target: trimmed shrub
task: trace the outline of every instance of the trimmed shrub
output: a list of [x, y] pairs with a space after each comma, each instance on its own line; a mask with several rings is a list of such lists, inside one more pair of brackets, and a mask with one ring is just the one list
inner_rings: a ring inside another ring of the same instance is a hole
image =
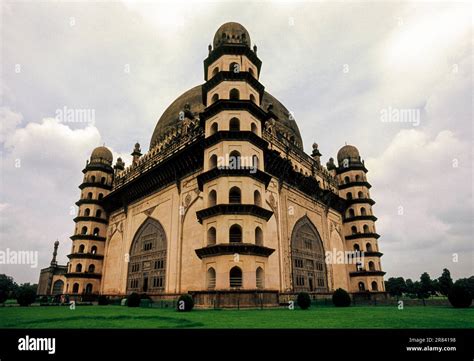
[[296, 299], [297, 304], [301, 309], [305, 310], [311, 307], [311, 299], [309, 294], [305, 292], [300, 292], [297, 296], [297, 301]]
[[26, 287], [22, 287], [18, 290], [17, 297], [17, 301], [19, 305], [25, 307], [30, 305], [35, 301], [36, 297], [36, 293], [33, 289]]
[[454, 285], [449, 292], [448, 297], [448, 299], [452, 306], [456, 308], [469, 308], [472, 302], [472, 298], [470, 293], [467, 288], [459, 285]]
[[194, 306], [194, 302], [191, 295], [188, 294], [184, 294], [180, 296], [177, 303], [177, 311], [182, 312], [188, 312], [192, 310]]
[[333, 293], [332, 298], [332, 300], [333, 304], [337, 307], [349, 307], [351, 304], [351, 298], [347, 291], [341, 288], [339, 288]]
[[98, 305], [108, 305], [109, 303], [109, 302], [108, 298], [104, 295], [100, 295], [98, 298]]
[[130, 307], [139, 307], [140, 301], [140, 296], [136, 293], [134, 292], [129, 295], [127, 299], [127, 306]]

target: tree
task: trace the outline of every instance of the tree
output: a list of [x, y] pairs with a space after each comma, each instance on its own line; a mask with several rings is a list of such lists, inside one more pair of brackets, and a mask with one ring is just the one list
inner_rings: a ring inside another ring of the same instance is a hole
[[30, 283], [26, 283], [24, 284], [18, 288], [16, 296], [17, 301], [20, 306], [28, 306], [32, 304], [35, 300], [36, 298], [36, 294], [37, 286], [33, 285], [28, 284]]
[[407, 279], [405, 283], [406, 283], [406, 293], [412, 298], [416, 296], [416, 291], [414, 282], [410, 279]]
[[394, 277], [390, 278], [385, 283], [387, 293], [388, 292], [393, 296], [400, 297], [403, 293], [407, 291], [407, 286], [405, 281], [402, 277], [392, 278]]
[[439, 291], [442, 295], [447, 296], [449, 292], [453, 285], [453, 281], [451, 277], [450, 272], [447, 268], [443, 269], [442, 275], [438, 278]]
[[474, 276], [470, 276], [472, 277], [459, 279], [454, 283], [454, 285], [458, 285], [463, 287], [467, 289], [472, 299], [473, 297], [474, 299]]
[[15, 283], [13, 278], [4, 274], [0, 274], [0, 291], [3, 291], [6, 296], [9, 297], [13, 297], [13, 295], [19, 286]]
[[457, 283], [450, 290], [448, 297], [449, 301], [453, 307], [458, 308], [469, 308], [472, 303], [472, 297], [469, 291], [465, 285]]
[[433, 289], [433, 284], [431, 279], [428, 273], [424, 272], [420, 277], [419, 289], [418, 290], [417, 295], [418, 293], [418, 298], [425, 299], [429, 297], [432, 293]]

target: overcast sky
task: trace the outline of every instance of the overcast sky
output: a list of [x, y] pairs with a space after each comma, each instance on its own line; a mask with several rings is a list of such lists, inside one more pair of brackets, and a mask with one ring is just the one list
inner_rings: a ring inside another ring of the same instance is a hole
[[[295, 116], [308, 154], [313, 142], [317, 142], [325, 163], [346, 143], [356, 145], [366, 162], [376, 217], [383, 266], [387, 277], [398, 276], [417, 279], [424, 270], [437, 278], [446, 266], [455, 278], [473, 275], [472, 49], [472, 9], [470, 3], [330, 3], [248, 3], [240, 2], [186, 3], [174, 1], [158, 3], [2, 3], [1, 44], [2, 73], [0, 115], [1, 124], [0, 249], [39, 251], [39, 265], [37, 269], [22, 265], [0, 265], [0, 273], [7, 273], [20, 282], [37, 282], [40, 268], [50, 264], [53, 241], [60, 240], [59, 261], [66, 264], [74, 226], [74, 202], [78, 200], [83, 167], [93, 148], [104, 143], [129, 163], [129, 154], [137, 141], [147, 150], [156, 121], [169, 104], [184, 91], [203, 82], [203, 60], [217, 28], [226, 21], [240, 22], [246, 27], [263, 63], [261, 81], [268, 91], [282, 102]], [[94, 109], [94, 122], [59, 122], [55, 112], [65, 107]], [[384, 122], [381, 114], [390, 110], [414, 110], [421, 118], [410, 123]]]

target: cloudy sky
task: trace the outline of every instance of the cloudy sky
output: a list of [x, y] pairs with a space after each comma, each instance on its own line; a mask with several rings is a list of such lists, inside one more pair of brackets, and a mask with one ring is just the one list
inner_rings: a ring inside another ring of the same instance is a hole
[[[104, 143], [129, 163], [133, 144], [138, 141], [146, 150], [157, 120], [168, 105], [185, 90], [203, 82], [203, 59], [218, 27], [229, 20], [239, 22], [247, 28], [263, 62], [261, 81], [267, 90], [283, 102], [296, 118], [308, 154], [313, 142], [318, 142], [324, 163], [346, 143], [357, 145], [368, 167], [377, 222], [383, 266], [388, 276], [418, 277], [423, 270], [438, 278], [443, 267], [449, 268], [455, 278], [473, 275], [472, 48], [472, 5], [468, 3], [368, 2], [345, 3], [193, 2], [172, 1], [155, 4], [130, 2], [70, 3], [2, 2], [0, 136], [1, 166], [0, 201], [0, 249], [39, 251], [38, 269], [23, 265], [0, 265], [0, 273], [7, 273], [20, 282], [37, 282], [40, 268], [49, 265], [53, 241], [60, 240], [59, 261], [65, 264], [71, 244], [69, 238], [73, 231], [74, 203], [78, 199], [83, 167], [93, 148]], [[57, 109], [94, 109], [95, 117], [93, 122], [61, 122], [56, 117]], [[383, 113], [412, 110], [412, 122], [383, 121]]]

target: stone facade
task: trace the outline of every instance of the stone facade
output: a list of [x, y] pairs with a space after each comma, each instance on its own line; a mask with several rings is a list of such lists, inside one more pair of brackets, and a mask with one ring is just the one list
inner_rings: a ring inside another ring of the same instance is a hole
[[[346, 145], [338, 152], [336, 165], [332, 157], [325, 167], [321, 165], [318, 146], [314, 143], [312, 155], [305, 154], [299, 130], [291, 113], [275, 98], [266, 92], [259, 79], [262, 64], [246, 30], [240, 24], [226, 23], [217, 32], [204, 64], [206, 82], [186, 92], [172, 103], [159, 120], [152, 137], [149, 151], [142, 155], [139, 143], [134, 146], [132, 164], [126, 168], [120, 157], [114, 166], [111, 152], [103, 146], [95, 149], [85, 167], [78, 212], [64, 291], [69, 294], [97, 293], [120, 297], [133, 292], [146, 293], [154, 297], [171, 297], [189, 291], [205, 302], [235, 305], [236, 294], [247, 294], [244, 299], [259, 299], [266, 303], [273, 302], [278, 294], [304, 291], [327, 295], [339, 287], [352, 292], [384, 292], [384, 284], [376, 229], [365, 166], [356, 147]], [[360, 261], [354, 251], [363, 251]], [[329, 261], [328, 251], [334, 256]]]

